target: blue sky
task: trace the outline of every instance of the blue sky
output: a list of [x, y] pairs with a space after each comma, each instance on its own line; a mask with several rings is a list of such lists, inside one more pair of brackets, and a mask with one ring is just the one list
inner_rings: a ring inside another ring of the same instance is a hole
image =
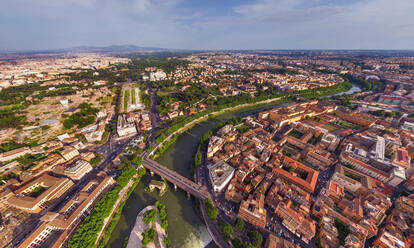
[[68, 0], [0, 0], [0, 50], [20, 50], [65, 48], [84, 45], [100, 46], [132, 44], [142, 46], [188, 49], [414, 49], [414, 0], [231, 0]]

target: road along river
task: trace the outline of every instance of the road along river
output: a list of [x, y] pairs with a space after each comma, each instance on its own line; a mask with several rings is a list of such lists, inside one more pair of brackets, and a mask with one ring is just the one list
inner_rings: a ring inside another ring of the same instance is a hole
[[[134, 225], [139, 210], [149, 205], [153, 205], [157, 200], [166, 205], [168, 223], [169, 221], [168, 234], [173, 247], [191, 248], [206, 247], [212, 240], [203, 221], [199, 210], [197, 201], [192, 196], [189, 201], [185, 192], [180, 190], [174, 191], [173, 187], [170, 183], [169, 191], [159, 198], [157, 190], [150, 194], [145, 189], [153, 178], [147, 174], [142, 179], [140, 183], [135, 189], [127, 201], [122, 213], [120, 220], [114, 230], [107, 247], [121, 248], [125, 238], [129, 236]], [[191, 163], [200, 138], [203, 134], [214, 127], [218, 123], [236, 117], [245, 117], [272, 108], [283, 106], [283, 104], [274, 104], [263, 106], [256, 106], [223, 114], [198, 124], [178, 137], [177, 141], [173, 144], [160, 156], [156, 160], [160, 163], [188, 178], [191, 179], [190, 168]], [[159, 177], [154, 177], [159, 180]]]

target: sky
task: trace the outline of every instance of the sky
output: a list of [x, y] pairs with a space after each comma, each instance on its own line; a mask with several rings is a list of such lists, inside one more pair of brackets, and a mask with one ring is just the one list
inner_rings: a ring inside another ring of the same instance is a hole
[[178, 49], [356, 49], [414, 49], [414, 0], [237, 0], [19, 0], [0, 0], [0, 50], [7, 51], [55, 49], [83, 46], [134, 45], [149, 47], [154, 47]]

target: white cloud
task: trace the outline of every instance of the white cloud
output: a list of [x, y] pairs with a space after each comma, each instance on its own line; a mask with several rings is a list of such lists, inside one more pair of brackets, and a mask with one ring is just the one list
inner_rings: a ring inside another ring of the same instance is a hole
[[[6, 38], [0, 38], [0, 44], [4, 47], [22, 46], [48, 48], [48, 46], [59, 47], [69, 47], [75, 45], [89, 45], [132, 44], [173, 48], [232, 49], [281, 48], [413, 48], [414, 32], [412, 25], [414, 21], [414, 0], [263, 0], [259, 0], [246, 4], [239, 4], [237, 0], [224, 11], [213, 13], [215, 8], [223, 8], [220, 4], [209, 10], [204, 9], [190, 0], [22, 0], [0, 1], [0, 30], [8, 34]], [[20, 42], [10, 42], [14, 39]]]
[[[408, 0], [396, 0], [392, 1], [386, 0], [336, 1], [306, 0], [260, 0], [255, 2], [234, 7], [234, 12], [243, 19], [242, 24], [259, 27], [251, 35], [260, 35], [267, 29], [273, 36], [266, 35], [266, 39], [277, 41], [276, 48], [395, 48], [414, 48], [414, 29], [412, 25], [414, 21], [414, 1]], [[272, 42], [268, 42], [266, 47], [271, 47]], [[290, 42], [282, 42], [281, 37]], [[298, 40], [299, 36], [303, 39]]]

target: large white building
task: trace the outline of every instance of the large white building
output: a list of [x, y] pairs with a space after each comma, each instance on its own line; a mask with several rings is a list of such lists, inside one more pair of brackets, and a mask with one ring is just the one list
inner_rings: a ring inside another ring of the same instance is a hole
[[134, 122], [128, 122], [126, 116], [127, 115], [119, 115], [118, 118], [117, 128], [117, 132], [120, 137], [125, 136], [136, 135], [137, 133], [137, 131], [136, 126]]
[[155, 72], [151, 72], [150, 75], [150, 81], [158, 81], [167, 79], [167, 76], [165, 72], [160, 70], [159, 70]]
[[64, 170], [64, 174], [74, 180], [79, 180], [82, 178], [93, 169], [90, 163], [84, 160], [77, 160], [76, 162], [69, 166]]
[[401, 183], [406, 180], [406, 176], [404, 168], [397, 166], [392, 169], [391, 177], [387, 183], [392, 186], [395, 187], [399, 185]]
[[208, 165], [209, 175], [210, 180], [215, 192], [221, 192], [227, 185], [230, 182], [234, 175], [235, 169], [223, 161], [216, 162], [218, 163]]

